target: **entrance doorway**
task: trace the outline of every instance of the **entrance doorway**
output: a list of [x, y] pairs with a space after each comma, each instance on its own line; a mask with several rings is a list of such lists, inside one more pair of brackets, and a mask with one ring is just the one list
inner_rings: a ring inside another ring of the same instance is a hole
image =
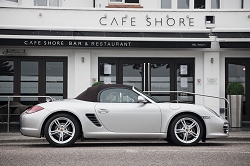
[[242, 120], [245, 121], [250, 121], [250, 71], [250, 58], [226, 58], [226, 83], [225, 87], [232, 82], [240, 82], [244, 87], [245, 93], [243, 97], [243, 109]]
[[[194, 59], [192, 58], [142, 58], [99, 58], [99, 80], [107, 83], [111, 83], [124, 84], [134, 86], [144, 91], [157, 91], [150, 94], [161, 101], [173, 101], [177, 99], [177, 95], [174, 93], [163, 93], [160, 91], [179, 91], [194, 92]], [[193, 95], [187, 95], [183, 93], [179, 93], [178, 99], [184, 102], [194, 103], [194, 99]]]

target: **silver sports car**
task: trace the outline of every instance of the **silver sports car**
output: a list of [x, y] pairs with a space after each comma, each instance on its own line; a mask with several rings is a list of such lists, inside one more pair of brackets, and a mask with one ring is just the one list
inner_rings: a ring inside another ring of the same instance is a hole
[[179, 145], [196, 145], [201, 139], [203, 142], [208, 138], [213, 138], [228, 137], [229, 123], [210, 108], [191, 104], [171, 103], [166, 102], [162, 103], [134, 87], [125, 85], [106, 84], [90, 87], [74, 99], [66, 99], [61, 101], [57, 101], [42, 103], [34, 106], [25, 111], [20, 117], [20, 130], [23, 135], [34, 137], [45, 137], [49, 143], [55, 146], [72, 146], [78, 138], [83, 138], [113, 139], [148, 138], [152, 139], [159, 138], [164, 139], [169, 142]]

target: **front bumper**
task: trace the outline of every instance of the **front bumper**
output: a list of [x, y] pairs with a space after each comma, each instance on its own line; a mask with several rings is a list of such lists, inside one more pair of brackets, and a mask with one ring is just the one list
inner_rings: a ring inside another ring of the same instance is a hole
[[213, 117], [216, 119], [207, 120], [206, 124], [207, 128], [207, 133], [206, 138], [219, 138], [228, 137], [229, 135], [229, 122], [226, 120], [221, 118]]

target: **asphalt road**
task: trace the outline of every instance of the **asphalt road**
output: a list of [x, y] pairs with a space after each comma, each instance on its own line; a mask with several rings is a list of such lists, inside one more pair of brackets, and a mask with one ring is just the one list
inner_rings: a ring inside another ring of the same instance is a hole
[[77, 142], [74, 147], [60, 148], [51, 147], [48, 143], [8, 143], [0, 144], [0, 166], [28, 166], [61, 165], [70, 165], [74, 166], [76, 165], [107, 166], [133, 166], [158, 165], [162, 166], [169, 165], [173, 166], [178, 165], [196, 165], [223, 166], [227, 165], [234, 166], [250, 166], [250, 141], [238, 140], [240, 141], [208, 141], [205, 143], [201, 143], [197, 146], [186, 147], [176, 146], [172, 145], [160, 140], [156, 140], [152, 141], [114, 141], [116, 142], [109, 141], [101, 142], [103, 141]]

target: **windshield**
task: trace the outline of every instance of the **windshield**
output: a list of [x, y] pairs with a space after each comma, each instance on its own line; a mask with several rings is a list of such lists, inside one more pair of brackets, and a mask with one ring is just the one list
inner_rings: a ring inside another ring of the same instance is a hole
[[140, 92], [141, 93], [152, 100], [157, 103], [161, 103], [162, 102], [153, 97], [145, 93], [139, 89], [135, 87], [134, 87], [136, 91]]

